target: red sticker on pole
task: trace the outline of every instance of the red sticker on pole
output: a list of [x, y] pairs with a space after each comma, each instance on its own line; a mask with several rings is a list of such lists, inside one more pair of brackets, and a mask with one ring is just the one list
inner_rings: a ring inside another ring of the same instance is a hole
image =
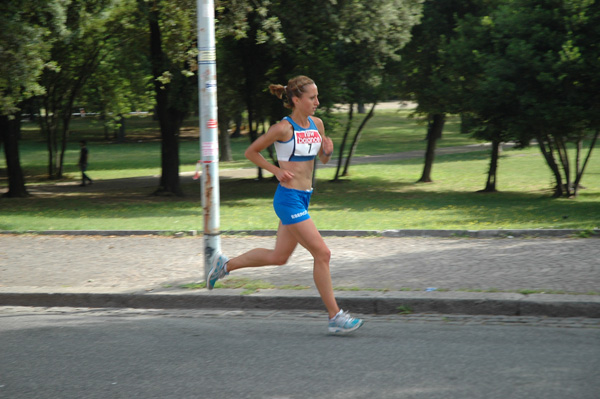
[[207, 123], [207, 127], [208, 129], [212, 129], [217, 128], [218, 124], [217, 120], [213, 119], [209, 119]]

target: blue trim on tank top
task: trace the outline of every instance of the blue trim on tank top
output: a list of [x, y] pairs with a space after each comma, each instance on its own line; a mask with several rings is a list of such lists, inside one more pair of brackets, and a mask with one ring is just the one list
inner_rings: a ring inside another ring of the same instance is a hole
[[288, 161], [294, 162], [303, 161], [309, 161], [314, 160], [316, 156], [298, 156], [292, 155]]

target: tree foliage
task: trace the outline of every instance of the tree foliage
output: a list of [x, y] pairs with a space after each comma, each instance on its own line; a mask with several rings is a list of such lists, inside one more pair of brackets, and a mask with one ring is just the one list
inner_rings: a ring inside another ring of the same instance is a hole
[[52, 67], [49, 59], [52, 42], [49, 37], [52, 31], [60, 31], [65, 20], [63, 1], [56, 0], [45, 2], [44, 7], [40, 7], [39, 2], [32, 0], [23, 0], [19, 1], [13, 1], [3, 4], [0, 14], [0, 51], [0, 115], [10, 115], [17, 111], [21, 102], [35, 95], [43, 94], [44, 89], [39, 83], [39, 77], [45, 67]]
[[154, 89], [148, 53], [147, 26], [136, 19], [134, 26], [130, 26], [127, 40], [112, 39], [106, 54], [99, 63], [96, 69], [84, 86], [78, 101], [86, 107], [100, 114], [100, 118], [104, 125], [106, 140], [110, 139], [110, 133], [114, 131], [117, 140], [122, 142], [125, 138], [125, 128], [126, 114], [137, 111], [152, 111], [155, 105]]
[[43, 94], [46, 90], [39, 82], [40, 76], [45, 68], [52, 68], [56, 65], [50, 61], [50, 52], [52, 44], [52, 33], [62, 31], [66, 17], [64, 7], [65, 1], [57, 0], [46, 1], [42, 6], [36, 1], [23, 0], [9, 2], [3, 5], [0, 11], [0, 65], [0, 136], [4, 149], [8, 173], [9, 189], [5, 195], [12, 197], [28, 196], [19, 157], [18, 141], [20, 134], [20, 117], [24, 102], [34, 96]]
[[53, 32], [51, 58], [56, 68], [45, 70], [40, 80], [45, 92], [38, 99], [41, 112], [40, 123], [42, 131], [46, 137], [48, 150], [48, 174], [50, 178], [62, 178], [64, 155], [68, 140], [70, 123], [74, 106], [86, 82], [93, 74], [99, 65], [110, 53], [112, 44], [130, 40], [129, 27], [133, 26], [132, 1], [126, 0], [86, 0], [74, 2], [65, 2], [65, 29]]
[[[600, 11], [595, 1], [563, 0], [510, 0], [499, 5], [486, 16], [465, 18], [459, 29], [461, 34], [449, 49], [454, 55], [454, 60], [463, 68], [459, 78], [463, 83], [464, 91], [460, 102], [464, 111], [469, 113], [475, 121], [475, 130], [480, 136], [497, 141], [513, 140], [525, 145], [535, 138], [556, 181], [554, 196], [575, 196], [586, 165], [579, 162], [584, 138], [595, 129], [586, 159], [588, 159], [598, 134], [598, 94], [600, 88], [595, 70], [600, 59], [598, 47]], [[567, 143], [575, 143], [576, 159], [574, 167], [567, 153]]]

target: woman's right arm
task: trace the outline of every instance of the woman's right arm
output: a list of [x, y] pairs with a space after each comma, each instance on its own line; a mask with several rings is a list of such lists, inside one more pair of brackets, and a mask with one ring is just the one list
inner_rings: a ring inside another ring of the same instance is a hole
[[245, 157], [259, 167], [268, 171], [274, 175], [281, 182], [285, 182], [291, 180], [294, 176], [292, 172], [286, 170], [276, 166], [269, 162], [262, 156], [261, 152], [278, 140], [285, 137], [285, 128], [289, 126], [289, 124], [280, 122], [269, 128], [267, 132], [252, 143], [245, 152]]

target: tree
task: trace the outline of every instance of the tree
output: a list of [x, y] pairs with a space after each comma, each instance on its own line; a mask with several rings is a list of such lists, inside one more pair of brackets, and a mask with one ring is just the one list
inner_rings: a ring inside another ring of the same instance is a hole
[[[489, 193], [497, 191], [497, 175], [502, 143], [512, 140], [510, 134], [507, 129], [507, 119], [512, 115], [507, 115], [505, 111], [501, 114], [487, 114], [483, 111], [479, 113], [462, 112], [461, 116], [461, 133], [469, 133], [477, 139], [491, 141], [490, 159], [485, 187], [477, 192]], [[517, 149], [523, 146], [527, 139], [517, 140]], [[474, 94], [469, 100], [473, 102], [481, 98]], [[462, 103], [465, 108], [469, 108]], [[490, 105], [494, 103], [485, 103]]]
[[[555, 178], [554, 197], [576, 197], [585, 169], [599, 135], [600, 85], [597, 72], [600, 65], [600, 50], [598, 46], [600, 15], [600, 8], [595, 0], [553, 0], [537, 6], [535, 15], [529, 23], [531, 39], [525, 42], [524, 37], [515, 32], [518, 42], [528, 46], [536, 62], [528, 64], [524, 79], [529, 75], [533, 80], [533, 87], [520, 97], [522, 119], [515, 121], [514, 128], [517, 133], [526, 130], [533, 131], [543, 154]], [[516, 1], [516, 11], [520, 12], [535, 5], [530, 1]], [[575, 146], [575, 166], [570, 162], [567, 150], [568, 142]], [[583, 140], [590, 135], [588, 151], [583, 164], [579, 162], [583, 154]]]
[[403, 83], [400, 90], [404, 98], [410, 98], [418, 103], [416, 113], [427, 115], [427, 146], [423, 171], [422, 175], [418, 182], [432, 182], [431, 174], [435, 155], [436, 142], [441, 138], [447, 113], [456, 111], [455, 87], [451, 82], [453, 73], [449, 64], [444, 63], [444, 46], [455, 34], [454, 30], [459, 19], [468, 12], [478, 12], [472, 1], [456, 0], [426, 0], [423, 7], [423, 16], [420, 24], [413, 27], [412, 34], [412, 41], [401, 51], [402, 60], [400, 64]]
[[[497, 174], [501, 143], [512, 140], [517, 141], [517, 146], [523, 146], [529, 139], [525, 137], [512, 137], [508, 130], [510, 119], [514, 117], [518, 107], [510, 93], [514, 92], [514, 83], [502, 76], [494, 75], [491, 70], [496, 69], [506, 75], [519, 66], [512, 63], [501, 54], [495, 53], [495, 43], [486, 30], [485, 24], [480, 23], [489, 17], [467, 14], [458, 20], [454, 35], [442, 48], [442, 62], [448, 65], [448, 78], [449, 86], [454, 85], [453, 90], [456, 105], [453, 110], [461, 114], [461, 132], [468, 133], [478, 139], [492, 142], [491, 154], [486, 185], [480, 192], [497, 192]], [[494, 12], [501, 2], [484, 0], [476, 5], [480, 15]]]
[[21, 109], [25, 100], [37, 95], [44, 93], [44, 88], [37, 82], [44, 68], [53, 66], [49, 61], [51, 44], [50, 34], [52, 30], [60, 30], [64, 21], [63, 1], [48, 1], [41, 5], [36, 1], [22, 0], [9, 2], [3, 5], [0, 15], [0, 68], [0, 127], [1, 143], [5, 153], [9, 186], [8, 192], [4, 196], [13, 197], [23, 197], [28, 195], [19, 157], [18, 141], [20, 134]]
[[[576, 195], [586, 166], [598, 137], [600, 101], [600, 86], [597, 74], [600, 57], [598, 46], [600, 11], [595, 1], [553, 0], [538, 1], [530, 0], [512, 0], [498, 6], [487, 17], [466, 20], [461, 29], [465, 31], [462, 55], [468, 58], [481, 72], [473, 74], [471, 69], [465, 70], [464, 78], [470, 88], [466, 93], [472, 100], [462, 105], [480, 121], [479, 125], [484, 126], [497, 137], [497, 141], [511, 139], [526, 145], [535, 138], [556, 182], [554, 189], [554, 197], [571, 197]], [[590, 147], [581, 164], [583, 140], [589, 136]], [[570, 142], [575, 148], [575, 168], [571, 163], [567, 149]]]
[[48, 155], [48, 174], [51, 179], [62, 177], [64, 157], [69, 135], [69, 127], [75, 102], [81, 94], [83, 86], [96, 70], [98, 66], [110, 53], [111, 45], [132, 39], [131, 30], [133, 23], [132, 0], [87, 0], [75, 2], [66, 2], [65, 15], [65, 29], [56, 32], [53, 36], [53, 45], [50, 56], [57, 67], [50, 69], [46, 69], [40, 79], [46, 93], [38, 97], [42, 111], [40, 122], [41, 128], [47, 139]]
[[195, 13], [197, 8], [192, 0], [168, 1], [155, 1], [137, 0], [148, 24], [149, 37], [150, 59], [156, 99], [156, 112], [159, 122], [161, 134], [161, 177], [155, 195], [183, 195], [179, 175], [179, 132], [183, 121], [197, 103], [197, 81], [194, 73], [197, 69], [196, 57], [197, 51], [195, 47], [196, 39]]
[[[410, 41], [412, 27], [419, 22], [422, 6], [420, 0], [408, 1], [404, 0], [386, 1], [371, 0], [357, 2], [345, 1], [339, 2], [336, 18], [338, 18], [339, 27], [334, 45], [335, 52], [336, 68], [341, 71], [346, 97], [349, 103], [348, 124], [339, 149], [338, 165], [334, 179], [335, 182], [342, 176], [347, 176], [351, 159], [356, 149], [362, 130], [374, 113], [375, 107], [388, 89], [385, 77], [386, 65], [391, 61], [399, 60], [398, 52]], [[372, 103], [371, 109], [363, 119], [354, 135], [346, 159], [343, 172], [341, 168], [346, 143], [352, 121], [354, 104], [363, 104]]]

